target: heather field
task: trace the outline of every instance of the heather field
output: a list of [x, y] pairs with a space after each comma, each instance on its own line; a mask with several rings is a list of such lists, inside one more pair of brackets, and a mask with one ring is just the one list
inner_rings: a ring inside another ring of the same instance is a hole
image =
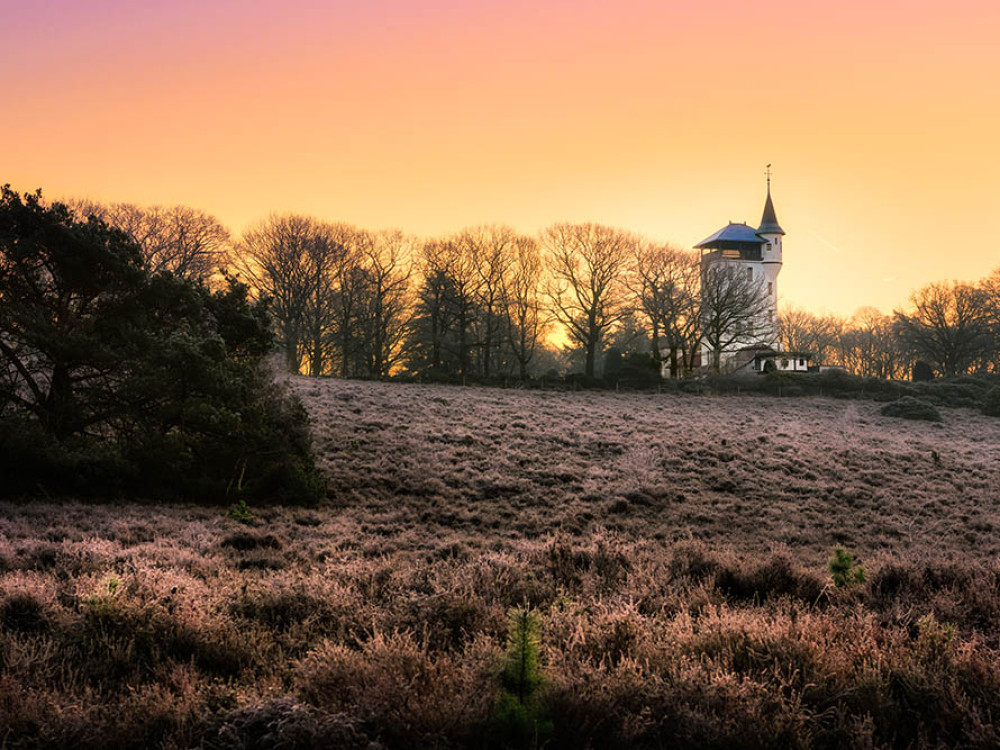
[[1000, 553], [1000, 420], [969, 410], [946, 409], [942, 424], [905, 421], [879, 415], [880, 403], [829, 399], [677, 396], [651, 393], [548, 392], [303, 380], [297, 386], [314, 420], [315, 443], [335, 497], [366, 534], [375, 534], [388, 552], [451, 540], [482, 549], [505, 540], [536, 540], [555, 535], [584, 540], [611, 533], [627, 539], [669, 542], [697, 540], [751, 554], [787, 547], [802, 561], [821, 564], [835, 543], [864, 554], [926, 552], [986, 561]]
[[[292, 382], [313, 417], [315, 446], [330, 487], [328, 502], [316, 508], [252, 507], [247, 514], [206, 507], [38, 502], [0, 505], [0, 736], [1, 747], [327, 748], [996, 747], [1000, 742], [1000, 494], [1000, 421], [967, 409], [942, 409], [942, 423], [909, 422], [881, 416], [876, 402], [837, 399], [553, 392], [300, 379]], [[847, 585], [835, 586], [827, 565], [835, 546], [855, 554], [866, 574], [847, 571]], [[511, 635], [524, 635], [519, 661]], [[530, 678], [511, 681], [513, 664]]]

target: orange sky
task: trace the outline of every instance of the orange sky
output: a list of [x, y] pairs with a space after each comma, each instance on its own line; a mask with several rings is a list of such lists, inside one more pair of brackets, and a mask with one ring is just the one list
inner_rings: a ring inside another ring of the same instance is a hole
[[993, 0], [914, 0], [610, 2], [352, 0], [348, 2], [45, 0], [29, 3], [0, 0], [0, 180], [23, 190], [41, 186], [48, 195], [191, 205], [211, 211], [236, 231], [273, 210], [300, 212], [372, 228], [393, 227], [428, 236], [483, 222], [502, 222], [530, 232], [558, 220], [596, 220], [690, 247], [729, 220], [758, 222], [764, 199], [763, 165], [773, 162], [775, 207], [787, 235], [780, 291], [786, 302], [846, 314], [867, 303], [891, 311], [915, 287], [939, 278], [977, 279], [1000, 265], [1000, 4]]

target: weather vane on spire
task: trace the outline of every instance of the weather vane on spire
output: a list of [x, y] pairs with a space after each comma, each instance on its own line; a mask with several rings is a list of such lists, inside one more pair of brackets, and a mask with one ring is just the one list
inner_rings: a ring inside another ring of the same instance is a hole
[[766, 170], [767, 188], [769, 193], [771, 174], [771, 165], [769, 162], [766, 166]]

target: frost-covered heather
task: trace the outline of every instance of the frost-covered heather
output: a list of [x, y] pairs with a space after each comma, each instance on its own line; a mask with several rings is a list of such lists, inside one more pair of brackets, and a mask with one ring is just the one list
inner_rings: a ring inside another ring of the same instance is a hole
[[[864, 402], [505, 391], [303, 380], [295, 382], [316, 420], [316, 440], [333, 492], [322, 508], [253, 508], [255, 523], [240, 525], [222, 509], [181, 506], [56, 504], [0, 505], [0, 736], [3, 747], [348, 748], [536, 746], [498, 721], [505, 634], [511, 608], [528, 605], [540, 619], [542, 677], [537, 714], [552, 723], [536, 743], [552, 747], [991, 747], [1000, 744], [1000, 574], [994, 533], [1000, 423], [967, 411], [943, 409], [942, 425], [892, 421]], [[869, 574], [863, 585], [836, 590], [824, 566], [835, 543], [858, 553]]]
[[943, 409], [943, 424], [916, 423], [879, 415], [878, 403], [817, 398], [705, 397], [671, 395], [545, 392], [298, 379], [295, 384], [314, 418], [316, 445], [336, 497], [363, 526], [406, 547], [442, 535], [489, 544], [505, 539], [539, 538], [558, 532], [584, 538], [608, 529], [633, 537], [669, 540], [698, 539], [751, 552], [786, 546], [804, 559], [823, 561], [834, 543], [868, 554], [879, 550], [945, 553], [987, 559], [1000, 553], [1000, 421], [966, 409]]

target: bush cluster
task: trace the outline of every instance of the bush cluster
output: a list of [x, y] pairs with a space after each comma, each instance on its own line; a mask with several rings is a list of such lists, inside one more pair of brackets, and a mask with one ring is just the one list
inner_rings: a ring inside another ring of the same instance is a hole
[[905, 396], [897, 400], [890, 402], [881, 408], [880, 413], [885, 416], [911, 420], [941, 422], [941, 417], [940, 413], [935, 406], [925, 401], [909, 396]]
[[21, 196], [5, 187], [0, 200], [0, 473], [5, 478], [0, 492], [9, 495], [40, 492], [80, 495], [123, 494], [223, 502], [244, 498], [290, 501], [316, 500], [323, 486], [313, 465], [307, 416], [299, 401], [273, 383], [265, 359], [273, 347], [265, 302], [250, 300], [247, 288], [230, 277], [218, 292], [166, 272], [150, 274], [134, 241], [94, 218], [81, 223], [62, 204], [45, 205], [38, 194]]
[[508, 388], [568, 391], [591, 390], [648, 391], [697, 395], [761, 395], [781, 397], [803, 397], [814, 396], [889, 402], [908, 396], [922, 400], [938, 407], [982, 409], [987, 414], [1000, 415], [1000, 395], [990, 395], [991, 391], [1000, 392], [997, 375], [967, 375], [916, 382], [895, 381], [854, 375], [840, 370], [832, 370], [820, 373], [788, 373], [774, 372], [761, 375], [742, 375], [712, 374], [686, 378], [663, 380], [647, 359], [646, 366], [637, 365], [631, 360], [619, 370], [600, 378], [589, 378], [577, 373], [558, 376], [554, 374], [525, 380], [507, 377], [479, 378], [472, 376], [465, 378], [425, 371], [418, 376], [402, 375], [394, 379], [405, 382], [413, 381], [457, 385], [480, 385]]
[[1000, 385], [991, 387], [983, 399], [982, 412], [988, 416], [1000, 417]]

